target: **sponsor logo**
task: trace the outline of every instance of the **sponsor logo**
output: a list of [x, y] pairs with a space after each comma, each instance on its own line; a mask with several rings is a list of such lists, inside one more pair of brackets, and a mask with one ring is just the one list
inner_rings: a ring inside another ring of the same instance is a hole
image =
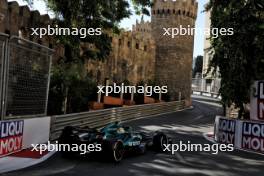
[[129, 142], [128, 145], [131, 146], [139, 146], [140, 145], [140, 141], [132, 141], [134, 142]]
[[19, 120], [17, 121], [6, 121], [0, 122], [0, 157], [18, 151], [22, 149], [23, 134], [24, 122], [23, 120]]
[[163, 144], [163, 151], [171, 153], [173, 155], [177, 153], [178, 152], [210, 152], [215, 155], [219, 153], [220, 152], [230, 152], [234, 151], [234, 145], [232, 144], [195, 144], [190, 142], [192, 141], [182, 142], [184, 141], [179, 141], [179, 143], [175, 144]]
[[221, 143], [232, 144], [234, 144], [235, 138], [235, 128], [236, 124], [234, 120], [232, 120], [220, 119], [219, 122], [219, 126], [218, 139], [217, 141]]
[[243, 124], [242, 135], [242, 148], [256, 151], [263, 152], [264, 152], [264, 124], [261, 124], [244, 122]]
[[264, 82], [259, 82], [258, 87], [258, 98], [257, 102], [258, 110], [258, 119], [260, 119], [264, 120]]

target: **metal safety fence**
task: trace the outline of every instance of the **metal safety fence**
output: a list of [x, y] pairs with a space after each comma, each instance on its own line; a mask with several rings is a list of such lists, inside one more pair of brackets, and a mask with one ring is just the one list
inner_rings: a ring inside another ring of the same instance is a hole
[[1, 119], [7, 119], [27, 117], [34, 117], [45, 116], [47, 111], [48, 94], [50, 78], [51, 58], [54, 51], [42, 45], [23, 39], [13, 36], [8, 36], [0, 33], [1, 61], [1, 94], [0, 98], [1, 102]]
[[221, 79], [216, 79], [218, 78], [212, 79], [197, 78], [193, 78], [195, 79], [192, 79], [192, 91], [204, 92], [218, 94], [219, 92], [219, 90], [221, 86]]
[[92, 111], [80, 113], [55, 116], [51, 117], [52, 121], [51, 122], [51, 140], [56, 140], [59, 136], [63, 128], [67, 126], [78, 126], [83, 127], [87, 126], [91, 128], [99, 128], [104, 126], [112, 122], [119, 121], [123, 122], [125, 121], [132, 120], [144, 117], [148, 117], [157, 115], [165, 113], [169, 113], [184, 109], [185, 107], [185, 101], [175, 101], [173, 102], [167, 102], [151, 104], [131, 106], [118, 108], [114, 108], [102, 110]]

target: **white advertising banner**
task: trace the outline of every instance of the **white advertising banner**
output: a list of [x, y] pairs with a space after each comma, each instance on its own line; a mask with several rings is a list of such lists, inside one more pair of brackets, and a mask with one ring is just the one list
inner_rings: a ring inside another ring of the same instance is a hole
[[30, 148], [32, 143], [33, 144], [38, 144], [45, 143], [49, 140], [50, 128], [50, 117], [43, 117], [39, 118], [21, 120], [18, 120], [0, 121], [0, 157], [2, 157], [22, 150], [23, 149]]
[[223, 117], [217, 116], [215, 122], [215, 140], [220, 143], [223, 143], [234, 144], [235, 148], [251, 151], [262, 153], [264, 153], [264, 123], [255, 121], [248, 121], [233, 119], [229, 119], [225, 117]]
[[216, 116], [215, 127], [216, 127], [215, 134], [218, 134], [216, 135], [215, 136], [215, 140], [220, 143], [230, 144], [234, 144], [235, 142], [235, 137], [236, 125], [236, 121], [231, 119], [222, 118], [218, 116], [217, 118]]
[[251, 91], [250, 104], [250, 119], [253, 120], [264, 121], [264, 80], [260, 81], [256, 81], [252, 87]]
[[23, 148], [27, 148], [31, 147], [31, 144], [40, 144], [45, 143], [49, 140], [50, 130], [50, 117], [40, 117], [42, 118], [27, 119], [23, 121], [25, 121], [24, 125], [23, 144]]
[[243, 122], [242, 126], [241, 143], [241, 148], [247, 150], [252, 150], [252, 151], [264, 153], [264, 123], [256, 122]]

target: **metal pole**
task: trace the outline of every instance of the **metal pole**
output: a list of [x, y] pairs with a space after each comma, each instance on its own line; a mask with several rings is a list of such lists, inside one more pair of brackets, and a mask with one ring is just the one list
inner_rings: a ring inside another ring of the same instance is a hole
[[[0, 74], [1, 78], [0, 79], [1, 79], [0, 92], [0, 103], [1, 101], [0, 107], [1, 105], [0, 109], [0, 113], [1, 115], [0, 120], [3, 120], [4, 118], [4, 91], [3, 93], [4, 89], [4, 83], [5, 77], [4, 79], [5, 72], [4, 74], [5, 70], [5, 61], [6, 55], [7, 43], [7, 39], [3, 40], [5, 41], [2, 41], [3, 44], [1, 49], [2, 51], [2, 55], [0, 56], [1, 58], [1, 69], [0, 67], [1, 71]], [[5, 38], [9, 36], [1, 34], [0, 35], [5, 37]]]
[[144, 98], [147, 94], [147, 84], [145, 84], [144, 87]]
[[[101, 103], [101, 90], [98, 94], [97, 98], [97, 102], [100, 103]], [[100, 86], [101, 86], [101, 85], [100, 84]]]
[[179, 97], [178, 101], [181, 101], [181, 96], [182, 96], [181, 92], [179, 92], [179, 96], [178, 99]]
[[1, 119], [4, 120], [6, 116], [7, 102], [8, 93], [7, 90], [9, 78], [8, 79], [9, 75], [9, 67], [10, 51], [10, 40], [6, 40], [5, 45], [5, 50], [3, 69], [3, 78], [4, 78], [2, 82], [3, 86], [3, 91], [2, 89], [3, 94], [1, 95], [3, 95], [2, 100], [2, 106]]
[[134, 99], [134, 91], [132, 91], [131, 94], [131, 100], [133, 103]]
[[159, 101], [163, 100], [162, 99], [162, 93], [160, 91], [159, 96]]
[[50, 62], [49, 65], [48, 79], [47, 86], [46, 95], [45, 110], [45, 115], [47, 115], [48, 105], [49, 92], [50, 82], [51, 73], [52, 61], [52, 56], [48, 54], [50, 53], [48, 52], [47, 52], [49, 59]]
[[121, 84], [120, 98], [122, 100], [123, 100], [124, 94], [124, 89], [123, 91], [124, 83]]

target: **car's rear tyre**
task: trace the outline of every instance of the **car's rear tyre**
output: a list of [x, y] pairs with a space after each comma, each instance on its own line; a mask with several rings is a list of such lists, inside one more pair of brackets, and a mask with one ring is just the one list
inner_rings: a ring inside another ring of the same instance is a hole
[[160, 132], [156, 134], [153, 138], [153, 144], [154, 150], [158, 152], [163, 152], [165, 148], [164, 144], [165, 145], [166, 145], [170, 142], [169, 141], [167, 137], [164, 133], [163, 133]]
[[116, 141], [104, 141], [103, 148], [103, 153], [104, 153], [106, 158], [105, 159], [112, 162], [119, 162], [123, 159], [124, 151], [124, 146], [122, 141], [118, 140]]
[[71, 151], [72, 145], [74, 144], [78, 144], [79, 142], [79, 137], [77, 135], [73, 135], [73, 130], [74, 128], [70, 126], [68, 126], [63, 129], [62, 133], [59, 138], [58, 141], [59, 144], [68, 145], [70, 146], [69, 150], [64, 151], [60, 151], [60, 152], [62, 156], [62, 157], [67, 158], [71, 158], [76, 156], [79, 155], [79, 152], [75, 151]]

